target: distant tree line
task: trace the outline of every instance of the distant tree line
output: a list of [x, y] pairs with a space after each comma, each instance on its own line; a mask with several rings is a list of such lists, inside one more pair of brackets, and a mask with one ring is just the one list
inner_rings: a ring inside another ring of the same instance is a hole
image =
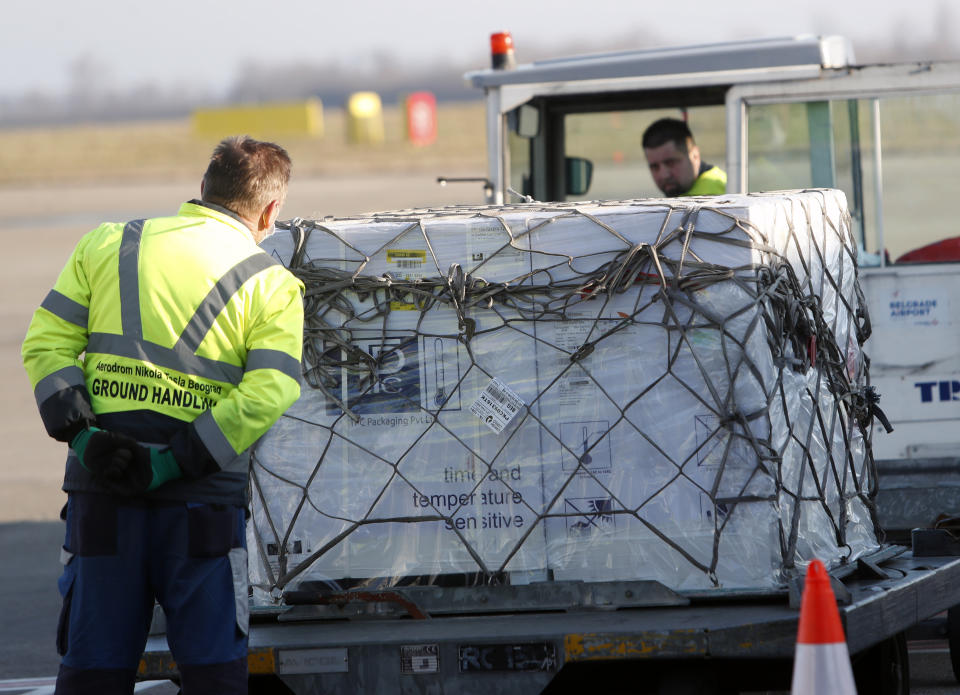
[[[351, 93], [362, 90], [376, 91], [386, 104], [396, 103], [412, 91], [431, 90], [440, 102], [475, 100], [482, 96], [480, 91], [467, 85], [463, 78], [465, 72], [486, 67], [486, 63], [410, 69], [389, 55], [373, 57], [373, 69], [348, 68], [337, 62], [298, 63], [276, 66], [249, 63], [241, 67], [240, 75], [226, 91], [192, 85], [162, 86], [147, 84], [123, 90], [111, 87], [109, 79], [104, 79], [104, 67], [88, 56], [77, 57], [70, 69], [70, 85], [64, 94], [51, 94], [35, 91], [13, 97], [0, 97], [0, 126], [8, 127], [173, 118], [186, 116], [197, 108], [228, 104], [301, 99], [317, 96], [329, 108], [342, 107]], [[860, 41], [853, 39], [857, 61], [863, 63], [909, 60], [940, 60], [960, 58], [960, 45], [951, 39], [952, 19], [948, 5], [943, 5], [930, 37], [920, 38], [902, 33], [890, 41]], [[663, 46], [663, 40], [635, 34], [598, 45], [553, 46], [553, 51], [541, 46], [528, 46], [517, 56], [520, 62], [565, 55]]]
[[378, 92], [385, 104], [394, 103], [410, 92], [425, 90], [433, 92], [439, 101], [461, 101], [481, 98], [481, 94], [463, 81], [463, 74], [473, 68], [446, 66], [442, 69], [404, 71], [384, 59], [375, 71], [350, 71], [337, 64], [293, 64], [282, 66], [264, 66], [252, 63], [242, 66], [239, 77], [225, 92], [191, 86], [164, 87], [148, 84], [125, 90], [115, 89], [96, 72], [81, 64], [71, 71], [71, 85], [63, 95], [33, 92], [14, 98], [0, 98], [0, 126], [50, 125], [97, 121], [122, 121], [184, 117], [197, 108], [227, 104], [320, 98], [325, 107], [342, 107], [353, 92], [367, 90]]

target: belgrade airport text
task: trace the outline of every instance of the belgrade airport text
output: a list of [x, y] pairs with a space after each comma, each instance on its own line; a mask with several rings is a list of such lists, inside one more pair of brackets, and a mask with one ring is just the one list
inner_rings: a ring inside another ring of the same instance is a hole
[[222, 387], [218, 384], [201, 383], [177, 374], [142, 365], [133, 366], [114, 363], [98, 362], [95, 368], [98, 372], [134, 377], [138, 379], [154, 379], [165, 383], [158, 385], [149, 385], [120, 379], [97, 377], [90, 382], [90, 395], [117, 399], [132, 400], [170, 406], [190, 408], [202, 411], [208, 409], [216, 403], [217, 399], [210, 396], [222, 394]]

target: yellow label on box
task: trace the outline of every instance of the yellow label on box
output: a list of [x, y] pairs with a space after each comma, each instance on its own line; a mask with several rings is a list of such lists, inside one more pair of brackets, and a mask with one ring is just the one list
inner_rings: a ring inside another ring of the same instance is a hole
[[[386, 254], [387, 262], [395, 264], [398, 277], [406, 281], [415, 281], [423, 278], [427, 257], [427, 252], [423, 250], [411, 249], [387, 249]], [[416, 309], [415, 305], [411, 303], [391, 301], [391, 310], [411, 311]]]
[[395, 262], [401, 267], [406, 267], [410, 268], [414, 267], [418, 268], [426, 262], [426, 250], [412, 250], [388, 249], [386, 252], [388, 262]]

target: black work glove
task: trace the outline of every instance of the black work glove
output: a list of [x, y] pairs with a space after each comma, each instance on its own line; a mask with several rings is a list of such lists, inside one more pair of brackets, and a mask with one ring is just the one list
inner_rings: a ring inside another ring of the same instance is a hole
[[96, 481], [111, 492], [123, 495], [134, 495], [152, 490], [168, 480], [180, 477], [181, 472], [169, 450], [143, 446], [133, 438], [119, 433], [90, 428], [77, 435], [71, 443], [81, 463], [93, 476]]

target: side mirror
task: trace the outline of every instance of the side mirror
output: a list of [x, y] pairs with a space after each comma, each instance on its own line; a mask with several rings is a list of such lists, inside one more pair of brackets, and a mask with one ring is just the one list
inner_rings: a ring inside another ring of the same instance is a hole
[[566, 195], [579, 196], [586, 194], [589, 189], [592, 180], [593, 164], [590, 160], [579, 157], [566, 157], [564, 162], [565, 168]]
[[539, 134], [540, 126], [540, 114], [539, 109], [529, 104], [524, 104], [508, 113], [508, 125], [512, 131], [520, 137], [527, 139], [535, 138]]

